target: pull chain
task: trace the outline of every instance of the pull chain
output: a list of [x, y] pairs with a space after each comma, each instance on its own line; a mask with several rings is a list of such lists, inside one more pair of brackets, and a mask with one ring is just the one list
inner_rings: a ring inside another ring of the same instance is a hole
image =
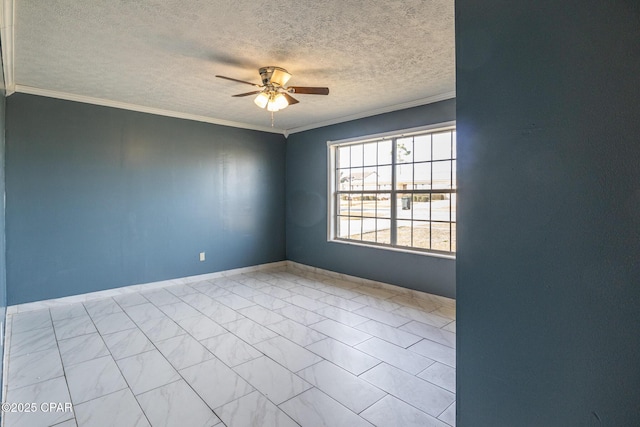
[[271, 115], [271, 126], [274, 127], [274, 113], [272, 110]]

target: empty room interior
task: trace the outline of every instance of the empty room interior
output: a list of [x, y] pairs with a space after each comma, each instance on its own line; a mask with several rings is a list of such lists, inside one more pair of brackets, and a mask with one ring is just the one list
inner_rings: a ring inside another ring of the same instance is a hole
[[326, 1], [141, 1], [5, 0], [0, 3], [1, 84], [0, 123], [0, 353], [2, 357], [1, 427], [170, 426], [437, 427], [640, 426], [640, 4], [630, 1], [507, 2], [499, 0]]

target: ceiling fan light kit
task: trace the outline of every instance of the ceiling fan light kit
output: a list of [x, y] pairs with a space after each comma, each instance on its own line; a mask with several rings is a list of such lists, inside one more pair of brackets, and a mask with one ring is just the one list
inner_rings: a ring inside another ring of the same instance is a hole
[[254, 101], [257, 106], [264, 109], [266, 107], [267, 111], [274, 112], [281, 110], [285, 108], [289, 105], [289, 101], [287, 99], [284, 94], [280, 93], [272, 92], [266, 92], [266, 91], [258, 94]]
[[270, 97], [265, 92], [261, 92], [255, 99], [254, 101], [257, 106], [261, 108], [265, 108], [267, 105], [269, 101]]
[[259, 73], [261, 77], [262, 85], [257, 84], [220, 75], [216, 75], [216, 77], [228, 80], [251, 85], [260, 88], [260, 90], [234, 95], [232, 97], [241, 97], [258, 94], [254, 101], [257, 106], [264, 109], [272, 113], [283, 109], [290, 105], [300, 102], [290, 95], [294, 93], [303, 94], [328, 95], [329, 89], [325, 87], [298, 87], [294, 86], [288, 87], [285, 86], [292, 76], [288, 71], [283, 68], [274, 66], [267, 66], [259, 69]]

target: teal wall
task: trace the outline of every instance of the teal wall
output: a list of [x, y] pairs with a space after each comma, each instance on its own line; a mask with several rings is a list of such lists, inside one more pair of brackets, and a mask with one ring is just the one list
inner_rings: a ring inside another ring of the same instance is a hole
[[456, 0], [458, 173], [457, 342], [457, 427], [503, 427], [639, 426], [640, 420], [640, 3], [636, 1], [602, 1], [588, 0], [517, 2], [497, 0]]
[[[8, 303], [15, 304], [273, 262], [285, 259], [285, 204], [284, 183], [285, 139], [282, 135], [246, 130], [17, 93], [7, 99], [7, 143], [6, 158], [7, 216], [6, 220]], [[206, 262], [199, 262], [199, 252], [206, 252]]]
[[[0, 320], [2, 322], [0, 326], [0, 336], [4, 337], [6, 315], [7, 297], [6, 266], [5, 235], [5, 139], [5, 119], [6, 115], [5, 86], [4, 73], [0, 70]], [[4, 339], [0, 339], [0, 358], [3, 358], [4, 344]], [[0, 402], [3, 401], [2, 390], [0, 390]], [[0, 69], [3, 70], [2, 61], [0, 57]], [[0, 372], [0, 383], [2, 383], [2, 372]]]

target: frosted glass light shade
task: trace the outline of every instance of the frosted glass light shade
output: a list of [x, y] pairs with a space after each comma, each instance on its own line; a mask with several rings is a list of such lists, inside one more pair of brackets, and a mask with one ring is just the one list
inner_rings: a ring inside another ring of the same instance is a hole
[[279, 110], [286, 108], [289, 104], [288, 101], [285, 96], [281, 93], [278, 93], [274, 98], [273, 102], [275, 103]]
[[261, 108], [265, 108], [266, 107], [268, 103], [270, 98], [266, 93], [262, 92], [254, 99], [255, 104]]
[[269, 101], [267, 105], [267, 110], [271, 112], [276, 112], [280, 110], [280, 109], [274, 101]]

